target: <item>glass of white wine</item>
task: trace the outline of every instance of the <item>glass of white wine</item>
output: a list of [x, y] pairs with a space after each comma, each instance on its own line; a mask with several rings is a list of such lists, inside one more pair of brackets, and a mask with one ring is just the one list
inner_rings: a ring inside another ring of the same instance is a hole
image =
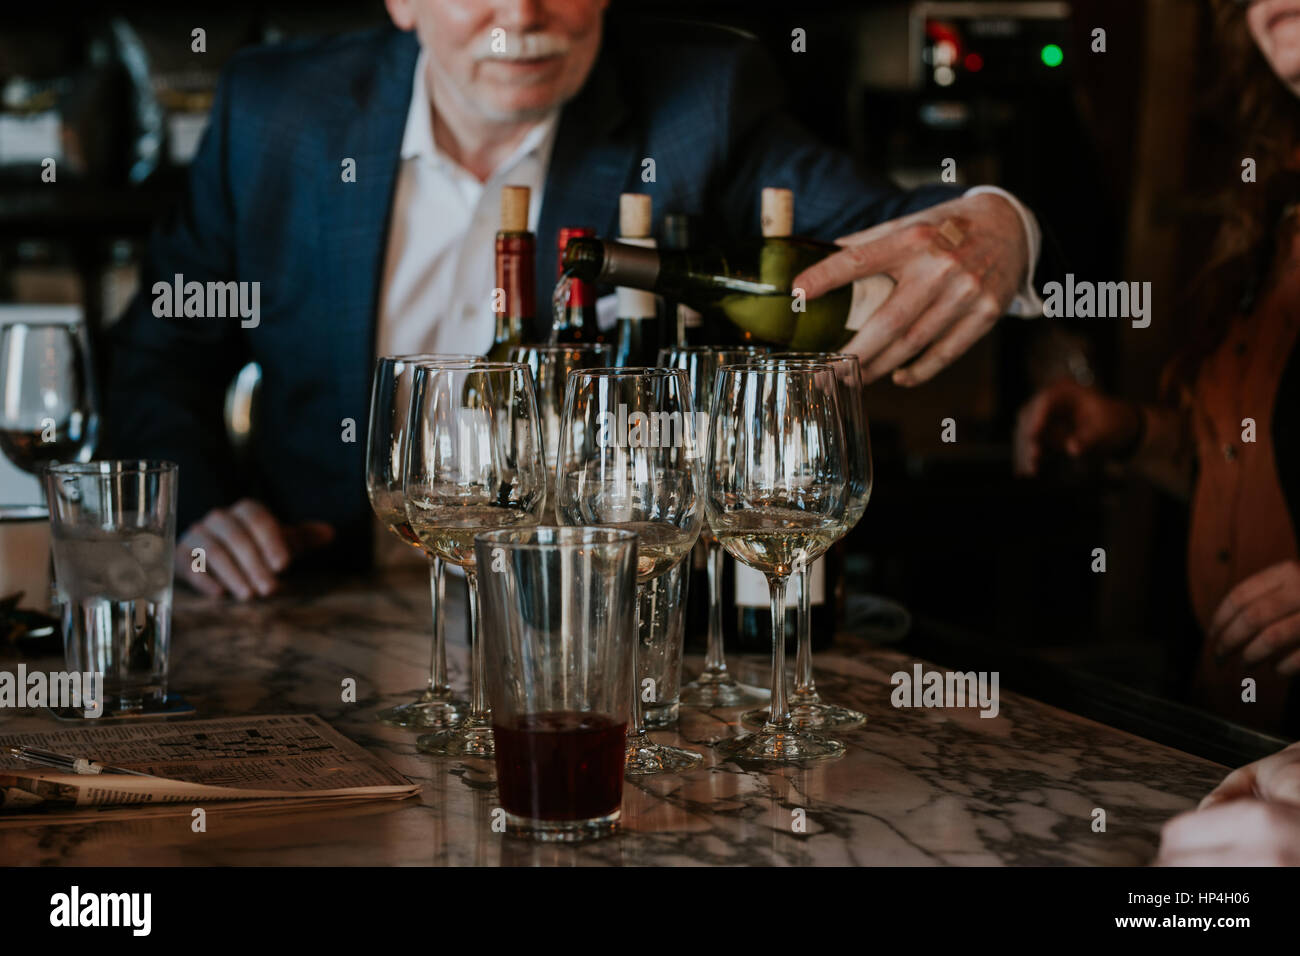
[[546, 469], [533, 380], [528, 367], [517, 363], [480, 362], [444, 365], [417, 365], [412, 385], [403, 484], [404, 508], [412, 530], [428, 552], [465, 570], [469, 599], [469, 631], [472, 647], [470, 712], [457, 729], [422, 736], [416, 741], [420, 752], [448, 756], [493, 757], [492, 717], [486, 701], [483, 650], [479, 620], [475, 534], [496, 528], [537, 526], [547, 493]]
[[841, 534], [847, 505], [849, 472], [834, 372], [829, 366], [768, 364], [724, 367], [720, 370], [714, 396], [704, 477], [704, 502], [708, 521], [723, 547], [742, 563], [764, 574], [768, 581], [773, 635], [771, 703], [762, 729], [715, 745], [721, 755], [742, 764], [785, 765], [840, 756], [845, 752], [842, 742], [799, 730], [791, 721], [785, 689], [784, 603], [787, 581], [792, 572], [805, 571]]
[[[637, 587], [639, 609], [649, 584], [681, 562], [695, 545], [701, 526], [698, 424], [686, 375], [680, 370], [655, 368], [609, 368], [572, 371], [569, 376], [559, 442], [557, 517], [561, 525], [597, 525], [631, 530], [638, 534]], [[653, 681], [642, 681], [634, 652], [630, 679], [634, 680], [625, 772], [637, 775], [687, 771], [703, 761], [699, 752], [655, 743], [646, 734], [643, 703], [658, 700]], [[638, 622], [632, 637], [637, 648], [653, 629]]]
[[[846, 445], [845, 453], [849, 476], [846, 510], [840, 537], [847, 535], [863, 516], [872, 491], [873, 477], [870, 440], [859, 361], [855, 355], [823, 352], [787, 352], [751, 360], [751, 364], [781, 368], [815, 364], [828, 365], [834, 373]], [[797, 728], [810, 730], [847, 729], [861, 725], [867, 718], [862, 712], [821, 700], [815, 685], [812, 664], [811, 574], [801, 574], [796, 618], [797, 642], [794, 689], [790, 699], [791, 721]], [[747, 726], [762, 726], [767, 720], [767, 708], [758, 708], [744, 713], [741, 721]]]
[[[366, 487], [373, 512], [386, 528], [408, 545], [424, 550], [406, 518], [403, 490], [407, 424], [416, 363], [474, 363], [482, 360], [477, 356], [465, 354], [424, 354], [378, 357], [373, 374], [366, 449]], [[468, 702], [453, 696], [447, 677], [443, 612], [445, 585], [443, 562], [435, 553], [424, 551], [429, 561], [433, 627], [430, 667], [426, 688], [413, 700], [382, 710], [376, 718], [394, 726], [446, 730], [457, 726], [468, 709]]]

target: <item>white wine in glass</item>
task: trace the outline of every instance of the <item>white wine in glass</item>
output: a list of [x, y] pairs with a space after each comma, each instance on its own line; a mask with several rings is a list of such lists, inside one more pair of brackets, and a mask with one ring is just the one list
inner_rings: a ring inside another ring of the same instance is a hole
[[473, 537], [481, 531], [537, 525], [547, 496], [546, 466], [533, 380], [527, 366], [515, 363], [486, 362], [459, 366], [418, 366], [413, 381], [403, 488], [407, 521], [425, 549], [464, 570], [469, 594], [469, 630], [472, 647], [470, 713], [456, 730], [420, 736], [416, 746], [421, 752], [447, 756], [491, 757], [495, 753], [490, 712], [486, 699], [483, 650], [478, 609], [477, 566]]
[[841, 533], [849, 494], [845, 443], [833, 373], [828, 365], [789, 366], [727, 366], [720, 371], [714, 397], [705, 470], [705, 509], [712, 529], [728, 554], [767, 577], [772, 617], [771, 703], [762, 729], [715, 745], [720, 754], [741, 764], [784, 765], [840, 756], [845, 752], [842, 742], [799, 730], [791, 721], [785, 690], [784, 604], [786, 584], [791, 573], [806, 570]]
[[[855, 355], [818, 352], [774, 353], [750, 363], [778, 368], [814, 364], [828, 365], [835, 374], [837, 395], [846, 442], [846, 462], [849, 474], [846, 514], [837, 539], [849, 533], [864, 514], [873, 486], [872, 458], [859, 362]], [[800, 575], [797, 611], [797, 650], [794, 687], [790, 700], [791, 720], [797, 728], [810, 730], [847, 729], [861, 725], [867, 717], [861, 712], [822, 700], [815, 686], [812, 664], [812, 574]], [[758, 708], [742, 714], [742, 723], [751, 727], [761, 727], [767, 720], [767, 708]]]
[[[482, 361], [477, 356], [427, 353], [377, 358], [373, 375], [366, 447], [366, 486], [372, 510], [387, 529], [408, 545], [424, 550], [407, 519], [403, 491], [406, 439], [412, 383], [417, 363], [460, 364]], [[468, 710], [468, 702], [453, 695], [447, 676], [443, 614], [445, 583], [443, 563], [435, 553], [424, 551], [429, 561], [433, 631], [429, 674], [425, 689], [413, 700], [382, 710], [376, 718], [393, 726], [446, 730], [456, 727]]]

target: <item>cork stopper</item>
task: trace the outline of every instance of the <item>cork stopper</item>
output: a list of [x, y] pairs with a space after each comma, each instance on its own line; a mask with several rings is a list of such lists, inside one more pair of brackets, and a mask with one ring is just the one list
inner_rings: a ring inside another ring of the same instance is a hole
[[501, 198], [501, 232], [527, 232], [530, 200], [530, 188], [526, 186], [508, 185], [502, 187]]
[[763, 237], [790, 237], [793, 232], [793, 193], [790, 189], [767, 187], [762, 189], [761, 200], [761, 229]]
[[620, 196], [619, 208], [620, 230], [620, 238], [647, 238], [651, 236], [652, 202], [651, 197], [645, 194], [625, 193]]

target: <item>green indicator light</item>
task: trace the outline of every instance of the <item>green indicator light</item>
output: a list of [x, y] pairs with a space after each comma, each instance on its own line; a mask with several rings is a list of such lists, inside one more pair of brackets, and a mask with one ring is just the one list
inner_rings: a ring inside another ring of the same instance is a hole
[[1048, 44], [1043, 47], [1040, 54], [1042, 62], [1047, 66], [1051, 68], [1055, 68], [1063, 62], [1064, 56], [1061, 47], [1055, 44]]

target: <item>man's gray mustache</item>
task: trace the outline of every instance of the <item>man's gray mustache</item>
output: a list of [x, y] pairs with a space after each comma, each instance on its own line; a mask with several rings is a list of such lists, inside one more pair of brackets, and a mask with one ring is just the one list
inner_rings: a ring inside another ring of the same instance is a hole
[[523, 60], [566, 55], [570, 49], [570, 44], [567, 38], [561, 35], [545, 33], [527, 33], [521, 34], [502, 30], [492, 32], [477, 44], [476, 60]]

